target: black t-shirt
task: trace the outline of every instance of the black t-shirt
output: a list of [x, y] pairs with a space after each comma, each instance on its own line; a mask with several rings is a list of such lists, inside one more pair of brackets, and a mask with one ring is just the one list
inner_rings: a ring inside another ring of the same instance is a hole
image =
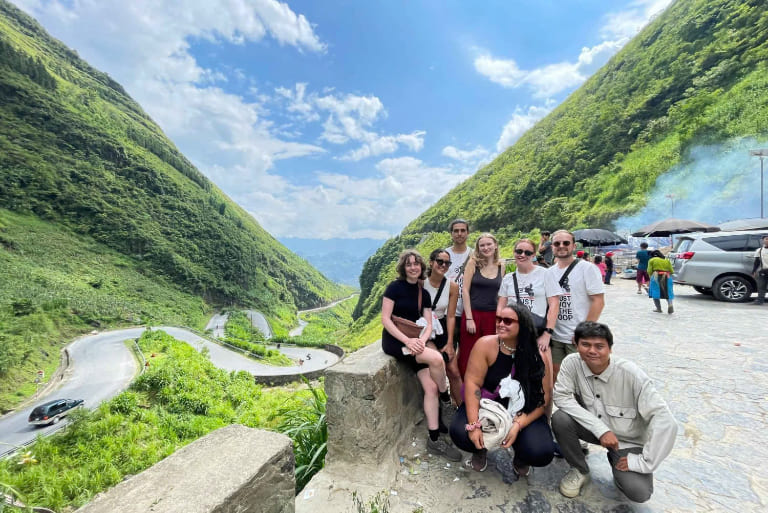
[[[391, 299], [394, 303], [392, 314], [412, 321], [416, 321], [422, 316], [422, 312], [418, 312], [418, 284], [411, 284], [404, 280], [395, 280], [388, 285], [384, 293], [384, 297]], [[431, 297], [428, 291], [422, 287], [422, 309], [431, 307]]]

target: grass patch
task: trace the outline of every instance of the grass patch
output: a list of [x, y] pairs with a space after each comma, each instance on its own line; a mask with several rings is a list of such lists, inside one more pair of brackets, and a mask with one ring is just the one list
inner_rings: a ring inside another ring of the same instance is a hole
[[202, 330], [211, 307], [199, 297], [181, 291], [177, 285], [145, 268], [142, 262], [122, 255], [94, 241], [60, 226], [27, 216], [0, 209], [0, 275], [2, 279], [0, 290], [0, 411], [7, 411], [35, 392], [34, 378], [38, 369], [44, 370], [47, 377], [58, 367], [60, 350], [75, 337], [93, 330], [133, 325], [141, 323], [183, 325]]
[[246, 351], [248, 355], [257, 358], [263, 363], [276, 366], [291, 366], [295, 363], [289, 358], [277, 350], [269, 349], [263, 344], [264, 338], [263, 334], [253, 326], [245, 311], [231, 311], [225, 326], [225, 337], [224, 342], [230, 345], [237, 347]]

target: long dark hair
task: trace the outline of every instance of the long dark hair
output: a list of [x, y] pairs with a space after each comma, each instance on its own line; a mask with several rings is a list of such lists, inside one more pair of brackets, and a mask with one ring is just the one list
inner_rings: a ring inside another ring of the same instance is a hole
[[515, 379], [520, 382], [525, 398], [524, 413], [529, 413], [544, 404], [544, 393], [542, 382], [545, 372], [545, 366], [538, 349], [536, 338], [536, 331], [531, 314], [526, 306], [515, 303], [509, 303], [505, 308], [512, 309], [517, 315], [519, 323], [518, 327], [517, 344], [515, 354]]

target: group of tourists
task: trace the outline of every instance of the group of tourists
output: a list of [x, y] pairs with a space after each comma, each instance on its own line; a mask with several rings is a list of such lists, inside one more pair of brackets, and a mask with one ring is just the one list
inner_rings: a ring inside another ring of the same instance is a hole
[[[532, 467], [547, 466], [556, 455], [564, 457], [572, 469], [560, 481], [560, 492], [567, 497], [577, 497], [590, 477], [582, 445], [586, 442], [606, 447], [616, 485], [631, 501], [647, 502], [653, 490], [652, 473], [671, 450], [678, 430], [674, 417], [647, 375], [632, 363], [612, 356], [613, 337], [609, 327], [597, 322], [604, 307], [604, 279], [598, 266], [574, 257], [575, 241], [572, 233], [563, 229], [544, 235], [538, 245], [530, 239], [519, 239], [514, 246], [515, 272], [506, 273], [506, 264], [499, 256], [498, 242], [490, 232], [479, 235], [472, 251], [468, 246], [469, 222], [458, 218], [449, 225], [453, 245], [433, 251], [426, 262], [415, 249], [403, 251], [397, 264], [398, 278], [387, 286], [382, 302], [382, 349], [414, 371], [424, 391], [423, 405], [428, 431], [427, 450], [457, 462], [462, 459], [461, 450], [471, 454], [465, 465], [478, 472], [486, 470], [489, 449], [513, 449], [515, 477], [528, 476]], [[441, 405], [456, 408], [449, 427], [443, 422]]]

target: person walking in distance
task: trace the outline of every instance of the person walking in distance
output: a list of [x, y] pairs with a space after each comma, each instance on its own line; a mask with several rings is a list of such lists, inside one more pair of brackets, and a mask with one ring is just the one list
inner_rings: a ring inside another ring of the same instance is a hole
[[768, 235], [764, 235], [762, 238], [763, 247], [757, 249], [755, 253], [755, 259], [753, 267], [753, 275], [757, 282], [757, 298], [753, 304], [758, 305], [764, 305], [766, 290], [768, 283]]
[[604, 284], [610, 285], [610, 281], [614, 271], [613, 252], [607, 252], [604, 259], [606, 267], [606, 273], [604, 279]]
[[560, 492], [569, 499], [579, 495], [584, 484], [589, 481], [589, 467], [580, 446], [580, 440], [598, 444], [609, 450], [607, 456], [611, 467], [615, 485], [629, 499], [636, 502], [647, 502], [653, 491], [653, 473], [673, 448], [678, 429], [676, 421], [663, 398], [656, 390], [651, 379], [635, 363], [612, 356], [613, 337], [609, 328], [603, 324], [588, 321], [577, 325], [574, 336], [579, 353], [570, 355], [563, 361], [561, 371], [554, 390], [554, 402], [558, 409], [552, 416], [552, 427], [563, 454], [572, 469], [561, 479]]
[[558, 230], [553, 235], [553, 245], [556, 263], [547, 270], [558, 285], [555, 291], [547, 295], [560, 295], [558, 316], [550, 344], [554, 373], [554, 378], [556, 382], [561, 363], [566, 356], [577, 351], [573, 343], [574, 330], [579, 323], [586, 320], [597, 321], [604, 307], [604, 286], [599, 269], [595, 266], [574, 257], [573, 250], [575, 243], [573, 234], [566, 230]]
[[550, 241], [550, 237], [551, 233], [548, 231], [541, 231], [541, 240], [538, 246], [538, 253], [542, 256], [547, 267], [551, 266], [554, 260], [554, 256], [552, 246], [552, 242]]
[[643, 242], [639, 245], [641, 249], [636, 252], [636, 259], [638, 263], [637, 268], [636, 283], [637, 281], [637, 294], [641, 294], [643, 286], [645, 286], [650, 280], [647, 270], [648, 262], [651, 258], [647, 242]]
[[649, 290], [649, 297], [653, 300], [655, 308], [654, 312], [661, 313], [661, 299], [667, 300], [667, 310], [668, 314], [674, 313], [674, 309], [673, 302], [674, 298], [672, 273], [673, 269], [671, 262], [665, 258], [663, 254], [658, 250], [653, 250], [648, 264], [647, 271], [650, 277]]
[[[456, 350], [459, 346], [461, 319], [463, 311], [462, 288], [466, 263], [472, 251], [467, 245], [469, 233], [469, 223], [466, 219], [457, 218], [450, 223], [449, 230], [453, 244], [444, 250], [450, 255], [451, 265], [445, 275], [449, 280], [458, 285], [459, 295], [455, 313], [455, 329], [453, 333], [453, 340], [449, 340]], [[453, 401], [457, 406], [461, 404], [463, 400], [461, 393], [462, 380], [458, 370], [457, 362], [455, 357], [446, 368], [450, 384], [450, 390]]]

